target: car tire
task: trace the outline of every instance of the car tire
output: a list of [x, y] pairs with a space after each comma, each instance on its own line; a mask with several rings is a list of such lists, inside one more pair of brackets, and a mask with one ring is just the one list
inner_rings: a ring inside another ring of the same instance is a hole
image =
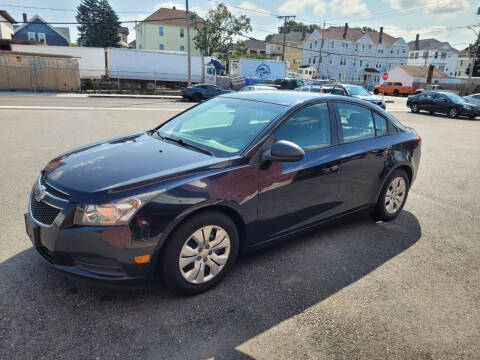
[[412, 113], [418, 113], [420, 111], [419, 104], [415, 102], [414, 101], [411, 105], [410, 103], [410, 108]]
[[470, 115], [472, 116], [468, 116], [470, 117], [468, 118], [472, 120], [476, 118], [476, 116], [475, 115]]
[[448, 112], [448, 114], [447, 112], [448, 117], [453, 118], [457, 118], [459, 114], [458, 109], [455, 107], [451, 107]]
[[195, 93], [194, 95], [193, 93], [192, 100], [192, 101], [196, 102], [200, 102], [203, 98], [203, 96], [199, 93]]
[[398, 89], [395, 89], [393, 93], [394, 96], [398, 97], [400, 94]]
[[373, 92], [376, 96], [377, 95], [379, 94], [379, 90], [378, 89], [374, 89]]
[[386, 181], [381, 191], [376, 205], [374, 210], [371, 214], [375, 220], [388, 221], [395, 219], [402, 210], [406, 202], [410, 185], [409, 178], [406, 172], [402, 169], [398, 169], [391, 174]]
[[435, 112], [433, 111], [429, 111], [429, 113], [433, 115]]
[[[160, 259], [160, 270], [163, 281], [173, 293], [181, 295], [194, 295], [202, 293], [214, 287], [221, 282], [236, 260], [239, 250], [239, 235], [237, 227], [230, 217], [218, 211], [208, 211], [193, 216], [181, 224], [168, 239]], [[200, 238], [210, 230], [210, 240], [203, 244], [199, 243], [206, 240]], [[197, 237], [200, 237], [199, 242], [193, 240]], [[222, 230], [226, 236], [222, 239], [223, 235]]]

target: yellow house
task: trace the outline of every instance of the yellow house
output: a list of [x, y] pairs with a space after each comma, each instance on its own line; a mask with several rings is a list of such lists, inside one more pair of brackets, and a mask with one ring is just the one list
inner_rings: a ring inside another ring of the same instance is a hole
[[[151, 50], [187, 51], [187, 37], [186, 10], [177, 10], [174, 6], [172, 9], [166, 8], [161, 8], [149, 16], [143, 21], [139, 23], [135, 26], [136, 36], [136, 49]], [[197, 34], [192, 20], [190, 28], [191, 50], [192, 54], [200, 55], [200, 49], [195, 48], [193, 38]], [[201, 18], [197, 17], [197, 21], [203, 21]]]
[[[302, 54], [302, 43], [304, 40], [306, 35], [305, 32], [296, 32], [292, 31], [292, 32], [287, 33], [285, 37], [286, 41], [285, 52], [285, 61], [288, 61], [290, 70], [297, 70], [301, 64]], [[275, 60], [282, 60], [283, 46], [283, 34], [274, 34], [268, 37], [266, 47], [266, 54], [268, 58]]]

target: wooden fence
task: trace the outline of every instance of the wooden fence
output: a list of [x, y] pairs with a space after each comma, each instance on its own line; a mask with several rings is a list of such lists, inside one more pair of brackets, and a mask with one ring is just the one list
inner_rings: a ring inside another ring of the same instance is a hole
[[77, 59], [71, 57], [51, 55], [39, 55], [27, 53], [20, 53], [0, 51], [0, 90], [7, 91], [29, 91], [78, 92], [80, 89], [80, 83], [79, 68]]

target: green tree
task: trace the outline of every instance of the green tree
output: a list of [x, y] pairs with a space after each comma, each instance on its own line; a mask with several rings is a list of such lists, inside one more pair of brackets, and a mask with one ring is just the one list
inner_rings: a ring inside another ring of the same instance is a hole
[[304, 30], [308, 33], [312, 33], [318, 26], [314, 24], [311, 24], [307, 25], [301, 22], [297, 22], [293, 20], [289, 20], [286, 24], [290, 29], [290, 31], [301, 32], [305, 31]]
[[210, 9], [207, 13], [205, 21], [201, 21], [198, 17], [192, 15], [192, 22], [198, 32], [193, 39], [195, 47], [203, 50], [205, 56], [209, 56], [216, 54], [222, 59], [227, 59], [229, 50], [233, 49], [233, 40], [236, 35], [243, 35], [251, 31], [250, 18], [244, 15], [236, 17], [232, 14], [224, 4], [219, 3], [215, 9]]
[[104, 47], [119, 47], [120, 45], [118, 31], [120, 24], [119, 19], [115, 12], [107, 0], [82, 0], [77, 9], [76, 19], [79, 23], [78, 29], [79, 33], [78, 42], [79, 46]]

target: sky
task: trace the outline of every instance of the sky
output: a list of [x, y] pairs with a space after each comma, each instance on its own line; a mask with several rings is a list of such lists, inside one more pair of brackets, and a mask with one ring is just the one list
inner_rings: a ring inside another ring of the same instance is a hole
[[[225, 0], [224, 2], [235, 15], [245, 14], [251, 18], [253, 31], [247, 35], [262, 40], [270, 33], [276, 32], [281, 23], [276, 15], [296, 15], [296, 20], [309, 24], [316, 24], [321, 27], [325, 21], [327, 26], [338, 25], [343, 26], [346, 22], [351, 27], [366, 26], [378, 29], [382, 25], [385, 32], [393, 36], [402, 37], [408, 42], [415, 39], [415, 34], [419, 33], [421, 38], [435, 38], [441, 41], [448, 41], [455, 48], [462, 49], [475, 41], [476, 37], [475, 32], [464, 26], [480, 24], [480, 16], [476, 15], [479, 2], [474, 0], [267, 0]], [[28, 17], [39, 15], [48, 22], [74, 22], [76, 10], [80, 0], [0, 0], [0, 9], [6, 10], [18, 21], [22, 21], [22, 13], [26, 12]], [[179, 9], [185, 9], [185, 0], [160, 1], [156, 0], [109, 0], [121, 21], [142, 20], [159, 8], [175, 6]], [[189, 0], [189, 8], [203, 17], [210, 8], [216, 7], [217, 0]], [[70, 25], [72, 43], [76, 41], [78, 34], [75, 25]], [[134, 23], [125, 23], [130, 29], [129, 41], [135, 39]], [[475, 26], [474, 30], [479, 30], [480, 26]]]

